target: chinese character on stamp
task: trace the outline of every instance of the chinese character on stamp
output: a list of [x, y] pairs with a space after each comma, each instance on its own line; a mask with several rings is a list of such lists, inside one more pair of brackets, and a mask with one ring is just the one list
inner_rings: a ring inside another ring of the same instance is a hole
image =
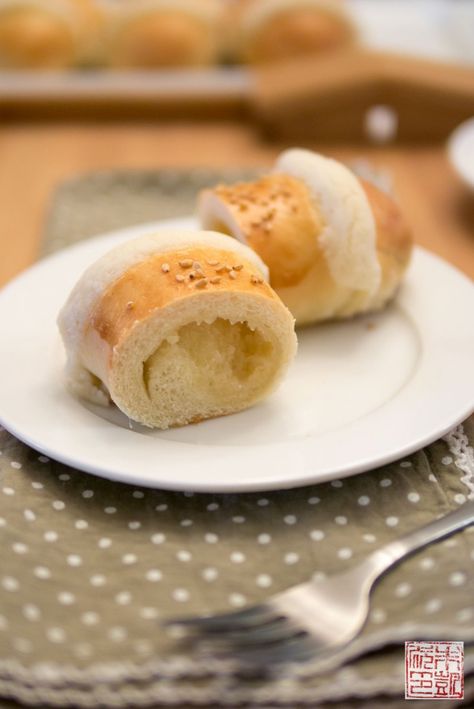
[[410, 641], [405, 643], [405, 699], [464, 699], [464, 642], [450, 641]]

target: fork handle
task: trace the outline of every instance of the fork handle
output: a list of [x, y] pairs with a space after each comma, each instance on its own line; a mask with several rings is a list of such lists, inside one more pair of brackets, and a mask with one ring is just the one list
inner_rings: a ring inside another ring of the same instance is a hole
[[464, 503], [460, 508], [431, 522], [424, 526], [413, 531], [386, 545], [373, 553], [369, 558], [372, 566], [377, 576], [405, 557], [433, 542], [448, 536], [464, 528], [474, 524], [474, 501]]

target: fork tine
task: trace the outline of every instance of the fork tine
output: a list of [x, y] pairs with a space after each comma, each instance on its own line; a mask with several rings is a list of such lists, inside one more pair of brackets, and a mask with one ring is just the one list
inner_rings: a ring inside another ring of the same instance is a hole
[[216, 641], [220, 641], [236, 646], [255, 645], [288, 640], [301, 633], [301, 629], [297, 627], [285, 618], [280, 616], [275, 616], [271, 621], [250, 627], [248, 626], [229, 629], [217, 628], [202, 628], [198, 629], [198, 637], [211, 642]]
[[281, 642], [236, 647], [231, 645], [226, 646], [212, 642], [206, 643], [206, 649], [211, 653], [236, 660], [241, 666], [250, 666], [262, 669], [271, 669], [274, 665], [292, 662], [303, 662], [313, 658], [321, 652], [322, 648], [314, 638], [305, 634], [304, 636], [294, 637]]
[[224, 631], [251, 628], [257, 625], [264, 624], [275, 619], [275, 614], [270, 607], [264, 604], [254, 605], [240, 611], [236, 611], [209, 616], [187, 616], [169, 619], [164, 621], [165, 626], [176, 625], [200, 632]]

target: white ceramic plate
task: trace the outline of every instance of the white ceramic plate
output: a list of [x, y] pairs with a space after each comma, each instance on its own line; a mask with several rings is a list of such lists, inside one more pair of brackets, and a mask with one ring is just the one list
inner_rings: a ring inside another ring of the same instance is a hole
[[448, 152], [451, 163], [465, 183], [471, 190], [474, 190], [474, 117], [458, 126], [449, 138], [448, 145]]
[[[64, 353], [56, 325], [57, 313], [84, 268], [114, 245], [157, 227], [149, 224], [87, 241], [47, 258], [14, 280], [0, 295], [0, 320], [2, 324], [0, 421], [13, 434], [48, 456], [99, 476], [145, 486], [198, 491], [244, 491], [294, 487], [351, 475], [397, 459], [436, 439], [468, 415], [472, 409], [474, 385], [474, 288], [467, 278], [436, 257], [418, 248], [397, 302], [378, 315], [306, 329], [299, 333], [299, 353], [282, 388], [265, 402], [243, 413], [164, 432], [134, 426], [117, 410], [86, 405], [66, 392], [63, 380]], [[192, 219], [167, 221], [166, 226], [193, 226]]]

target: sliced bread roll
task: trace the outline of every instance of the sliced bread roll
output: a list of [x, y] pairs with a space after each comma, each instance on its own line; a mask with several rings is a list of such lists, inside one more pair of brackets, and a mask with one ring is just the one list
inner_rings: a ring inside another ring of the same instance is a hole
[[294, 319], [267, 282], [267, 268], [251, 249], [223, 235], [210, 232], [162, 232], [137, 238], [115, 248], [87, 269], [73, 290], [59, 317], [59, 326], [67, 353], [68, 384], [74, 393], [96, 403], [107, 404], [110, 398], [129, 418], [151, 427], [164, 429], [239, 411], [252, 405], [270, 393], [281, 380], [296, 351]]
[[394, 295], [409, 262], [413, 242], [411, 233], [396, 203], [372, 184], [359, 179], [341, 163], [306, 150], [294, 149], [284, 152], [279, 158], [272, 173], [254, 182], [218, 187], [202, 192], [199, 202], [199, 213], [203, 227], [227, 233], [254, 249], [269, 267], [271, 283], [300, 325], [336, 318], [342, 318], [382, 308]]

